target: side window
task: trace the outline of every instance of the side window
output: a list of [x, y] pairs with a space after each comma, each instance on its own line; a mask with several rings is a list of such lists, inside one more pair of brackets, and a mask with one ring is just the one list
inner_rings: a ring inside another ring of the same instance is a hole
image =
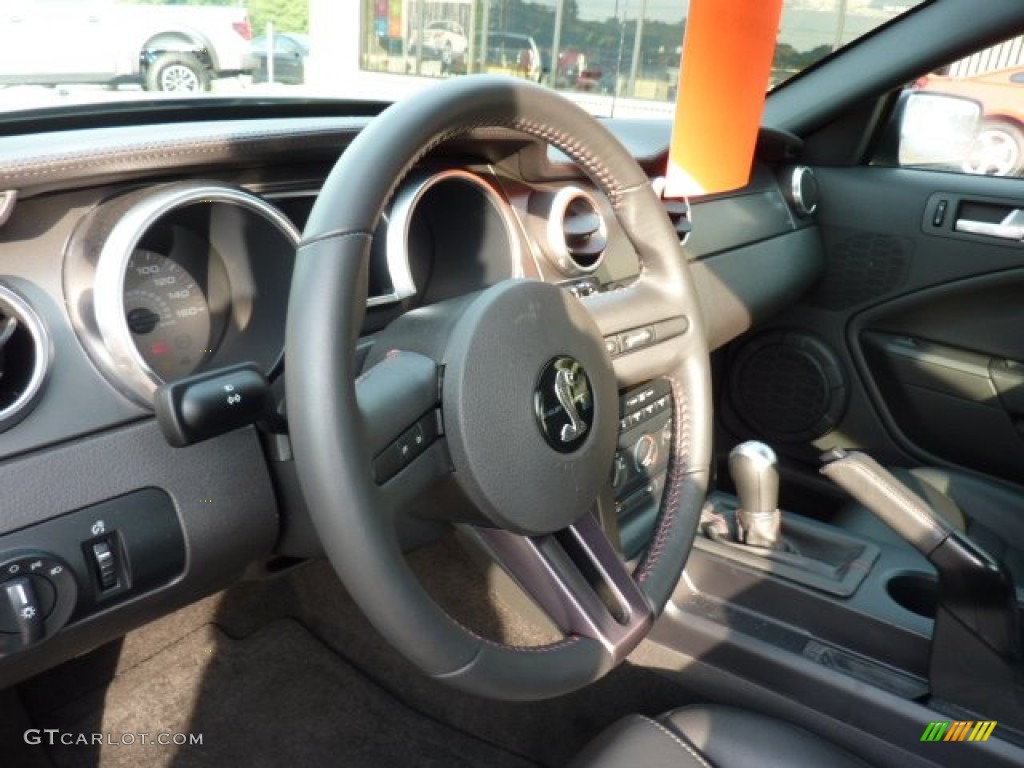
[[[1016, 37], [957, 61], [936, 71], [923, 75], [910, 87], [917, 92], [957, 96], [972, 100], [981, 105], [981, 117], [973, 133], [973, 138], [952, 167], [942, 168], [969, 174], [1015, 177], [1024, 176], [1024, 37]], [[914, 165], [913, 156], [901, 146], [900, 165]], [[933, 124], [933, 134], [951, 126]]]

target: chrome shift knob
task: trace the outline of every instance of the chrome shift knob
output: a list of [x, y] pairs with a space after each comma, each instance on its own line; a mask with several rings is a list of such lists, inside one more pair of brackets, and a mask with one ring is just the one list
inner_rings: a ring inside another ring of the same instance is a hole
[[778, 510], [779, 477], [776, 467], [777, 460], [775, 454], [769, 446], [757, 441], [748, 441], [734, 447], [729, 456], [729, 470], [736, 489], [738, 500], [737, 520], [741, 542], [749, 545], [772, 548], [778, 548], [780, 544], [780, 526], [781, 516]]
[[736, 488], [740, 508], [753, 514], [774, 512], [778, 506], [779, 481], [776, 466], [777, 460], [774, 451], [767, 445], [758, 441], [748, 441], [734, 447], [729, 456], [729, 471]]

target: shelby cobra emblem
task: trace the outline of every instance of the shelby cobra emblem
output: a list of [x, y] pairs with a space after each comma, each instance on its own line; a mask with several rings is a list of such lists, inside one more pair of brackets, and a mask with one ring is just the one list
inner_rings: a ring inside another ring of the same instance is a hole
[[535, 412], [541, 431], [549, 445], [561, 453], [571, 453], [583, 443], [594, 421], [594, 401], [590, 382], [585, 371], [578, 361], [570, 357], [563, 356], [552, 359], [545, 367], [540, 376], [534, 395]]

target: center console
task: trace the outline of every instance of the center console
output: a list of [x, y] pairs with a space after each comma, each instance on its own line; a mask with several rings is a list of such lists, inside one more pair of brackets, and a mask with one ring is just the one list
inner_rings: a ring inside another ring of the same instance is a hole
[[627, 559], [633, 559], [639, 555], [650, 539], [660, 506], [672, 443], [672, 396], [668, 380], [658, 379], [620, 394], [620, 433], [612, 471], [615, 516], [618, 524], [622, 548]]
[[[1021, 669], [1013, 663], [992, 668], [1006, 679], [996, 684], [992, 669], [978, 669], [985, 655], [969, 637], [932, 644], [943, 602], [935, 566], [916, 550], [860, 538], [821, 521], [783, 511], [777, 541], [751, 547], [743, 538], [743, 498], [716, 490], [710, 494], [684, 577], [651, 639], [692, 661], [683, 678], [690, 685], [717, 668], [704, 682], [712, 686], [735, 685], [724, 696], [750, 697], [756, 689], [765, 706], [793, 707], [789, 715], [799, 723], [801, 708], [877, 735], [888, 743], [905, 744], [909, 754], [930, 762], [937, 754], [922, 736], [931, 722], [998, 723], [990, 740], [970, 745], [970, 759], [993, 765], [1017, 765], [1024, 745], [1024, 708], [1019, 697]], [[640, 556], [657, 520], [672, 437], [671, 396], [667, 383], [657, 381], [624, 392], [620, 400], [620, 438], [613, 471], [614, 505], [624, 553], [630, 559]], [[956, 755], [943, 753], [939, 763], [958, 765]], [[743, 496], [743, 481], [735, 483]], [[961, 682], [951, 686], [949, 675]]]

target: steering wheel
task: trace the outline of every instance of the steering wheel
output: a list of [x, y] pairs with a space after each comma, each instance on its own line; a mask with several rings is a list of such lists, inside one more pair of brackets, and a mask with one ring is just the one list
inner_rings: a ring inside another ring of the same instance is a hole
[[[291, 436], [300, 484], [326, 553], [353, 598], [386, 639], [430, 676], [476, 694], [511, 700], [543, 699], [575, 690], [604, 675], [639, 643], [667, 603], [689, 554], [707, 485], [711, 437], [711, 393], [707, 343], [689, 268], [669, 220], [645, 173], [609, 131], [583, 110], [548, 89], [509, 77], [475, 76], [450, 80], [388, 108], [361, 131], [334, 166], [313, 208], [298, 251], [287, 320], [286, 375]], [[474, 294], [427, 307], [401, 317], [382, 333], [362, 373], [357, 370], [356, 347], [365, 314], [371, 241], [388, 199], [415, 163], [438, 144], [477, 128], [508, 128], [549, 142], [575, 161], [605, 194], [640, 261], [640, 275], [626, 287], [578, 299], [554, 285], [534, 280], [508, 280]], [[566, 635], [557, 644], [519, 648], [486, 640], [449, 617], [427, 593], [405, 562], [395, 529], [400, 516], [409, 514], [424, 491], [444, 479], [454, 480], [478, 510], [468, 523], [502, 565]], [[635, 567], [625, 565], [593, 514], [597, 497], [608, 485], [618, 434], [618, 389], [658, 377], [670, 381], [674, 431], [661, 508], [648, 549]], [[611, 359], [605, 341], [635, 329], [651, 329], [652, 343]], [[416, 457], [399, 463], [396, 451]]]

